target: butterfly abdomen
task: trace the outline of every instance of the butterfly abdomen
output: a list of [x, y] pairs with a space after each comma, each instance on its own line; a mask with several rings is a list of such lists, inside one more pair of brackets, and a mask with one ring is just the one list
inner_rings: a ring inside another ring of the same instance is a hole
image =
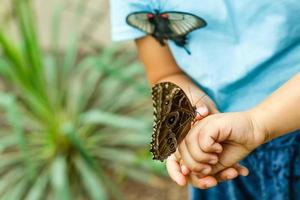
[[177, 45], [183, 47], [187, 44], [187, 36], [185, 35], [181, 36], [177, 36], [172, 38], [172, 39], [175, 43]]
[[160, 19], [162, 18], [158, 15], [156, 20], [153, 22], [155, 27], [154, 33], [152, 34], [155, 39], [160, 42], [161, 45], [165, 45], [165, 40], [169, 39], [169, 35], [171, 32], [170, 28], [169, 27], [169, 23], [167, 19]]

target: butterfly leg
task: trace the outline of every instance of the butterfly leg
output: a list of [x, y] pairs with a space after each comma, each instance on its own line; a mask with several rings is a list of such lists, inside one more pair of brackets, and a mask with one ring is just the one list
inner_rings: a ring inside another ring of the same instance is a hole
[[197, 122], [203, 119], [204, 117], [204, 116], [200, 114], [200, 113], [196, 111], [196, 116], [193, 120], [192, 122], [192, 126]]

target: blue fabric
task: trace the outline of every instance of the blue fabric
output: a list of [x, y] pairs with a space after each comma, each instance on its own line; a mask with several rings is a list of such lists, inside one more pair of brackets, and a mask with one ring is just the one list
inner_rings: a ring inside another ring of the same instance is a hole
[[278, 144], [275, 148], [271, 143], [264, 145], [253, 152], [245, 159], [241, 163], [246, 166], [247, 166], [250, 171], [249, 177], [239, 177], [232, 181], [223, 182], [216, 187], [206, 190], [201, 190], [193, 188], [191, 190], [191, 200], [219, 200], [221, 199], [232, 200], [299, 200], [300, 198], [300, 138], [298, 133], [295, 141], [287, 135], [273, 141]]
[[[135, 11], [152, 11], [156, 9], [163, 11], [181, 11], [195, 14], [206, 20], [208, 25], [204, 28], [190, 33], [188, 47], [192, 54], [188, 55], [183, 48], [176, 46], [173, 42], [169, 42], [173, 54], [179, 66], [189, 76], [214, 100], [221, 112], [243, 111], [253, 107], [263, 100], [294, 75], [300, 71], [300, 0], [255, 0], [212, 0], [206, 1], [188, 0], [111, 0], [112, 22], [112, 32], [113, 40], [119, 41], [133, 39], [144, 36], [142, 32], [127, 25], [125, 19], [128, 14]], [[276, 199], [286, 199], [294, 195], [300, 199], [299, 191], [290, 188], [299, 187], [299, 171], [296, 175], [296, 167], [300, 168], [299, 161], [299, 133], [286, 135], [267, 144], [256, 151], [244, 161], [253, 173], [249, 177], [226, 183], [210, 190], [194, 193], [194, 199], [219, 199], [218, 194], [228, 195], [228, 199], [241, 199], [246, 198], [245, 194], [257, 199], [269, 199], [275, 191], [281, 196]], [[280, 169], [268, 171], [268, 166], [275, 165]], [[288, 145], [284, 143], [288, 140], [292, 145]], [[292, 191], [291, 196], [285, 194]], [[278, 116], [279, 123], [282, 116]], [[281, 171], [276, 174], [276, 170]], [[276, 186], [277, 182], [280, 186]]]

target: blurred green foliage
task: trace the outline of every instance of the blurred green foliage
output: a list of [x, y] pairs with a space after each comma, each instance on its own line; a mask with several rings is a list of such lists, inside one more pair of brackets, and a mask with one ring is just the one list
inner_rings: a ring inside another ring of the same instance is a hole
[[[114, 46], [105, 48], [86, 55], [80, 53], [80, 47], [79, 43], [82, 38], [78, 31], [70, 31], [69, 44], [65, 51], [59, 50], [58, 45], [60, 29], [60, 19], [64, 6], [58, 5], [53, 15], [51, 39], [52, 46], [50, 50], [44, 50], [40, 48], [38, 33], [36, 27], [34, 11], [29, 0], [12, 0], [12, 11], [15, 15], [13, 21], [18, 29], [18, 39], [13, 39], [5, 24], [0, 25], [0, 84], [4, 88], [0, 93], [0, 199], [9, 200], [27, 199], [31, 200], [42, 199], [92, 199], [103, 200], [111, 198], [118, 199], [124, 198], [118, 186], [119, 180], [127, 177], [150, 184], [158, 184], [161, 180], [155, 175], [163, 172], [162, 165], [154, 163], [150, 158], [148, 151], [151, 132], [152, 115], [149, 89], [145, 80], [143, 69], [135, 58], [134, 53], [122, 50]], [[74, 24], [79, 22], [84, 12], [84, 1], [78, 1], [77, 15], [74, 19]]]

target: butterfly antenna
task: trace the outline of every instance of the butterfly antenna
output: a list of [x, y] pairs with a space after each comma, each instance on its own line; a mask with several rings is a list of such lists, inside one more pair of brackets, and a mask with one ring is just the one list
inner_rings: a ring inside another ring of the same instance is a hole
[[[203, 94], [197, 101], [195, 104], [196, 106], [206, 95], [207, 94]], [[197, 110], [195, 112], [203, 118], [204, 118], [203, 114], [202, 116]], [[195, 123], [197, 120], [198, 119], [195, 119]]]
[[[190, 88], [189, 84], [188, 86], [188, 90], [191, 98], [192, 106], [194, 101], [193, 100], [192, 94]], [[195, 103], [195, 105], [196, 105], [196, 104]]]
[[189, 49], [185, 46], [183, 47], [188, 54], [189, 55], [191, 55], [191, 53]]
[[149, 11], [154, 12], [155, 10], [155, 3], [154, 2], [156, 1], [151, 0], [151, 2], [150, 3], [146, 3], [146, 7], [147, 6]]
[[207, 94], [203, 94], [197, 101], [195, 105], [201, 101], [206, 95]]
[[161, 5], [161, 1], [159, 1], [158, 6], [158, 10], [161, 11], [162, 6]]

